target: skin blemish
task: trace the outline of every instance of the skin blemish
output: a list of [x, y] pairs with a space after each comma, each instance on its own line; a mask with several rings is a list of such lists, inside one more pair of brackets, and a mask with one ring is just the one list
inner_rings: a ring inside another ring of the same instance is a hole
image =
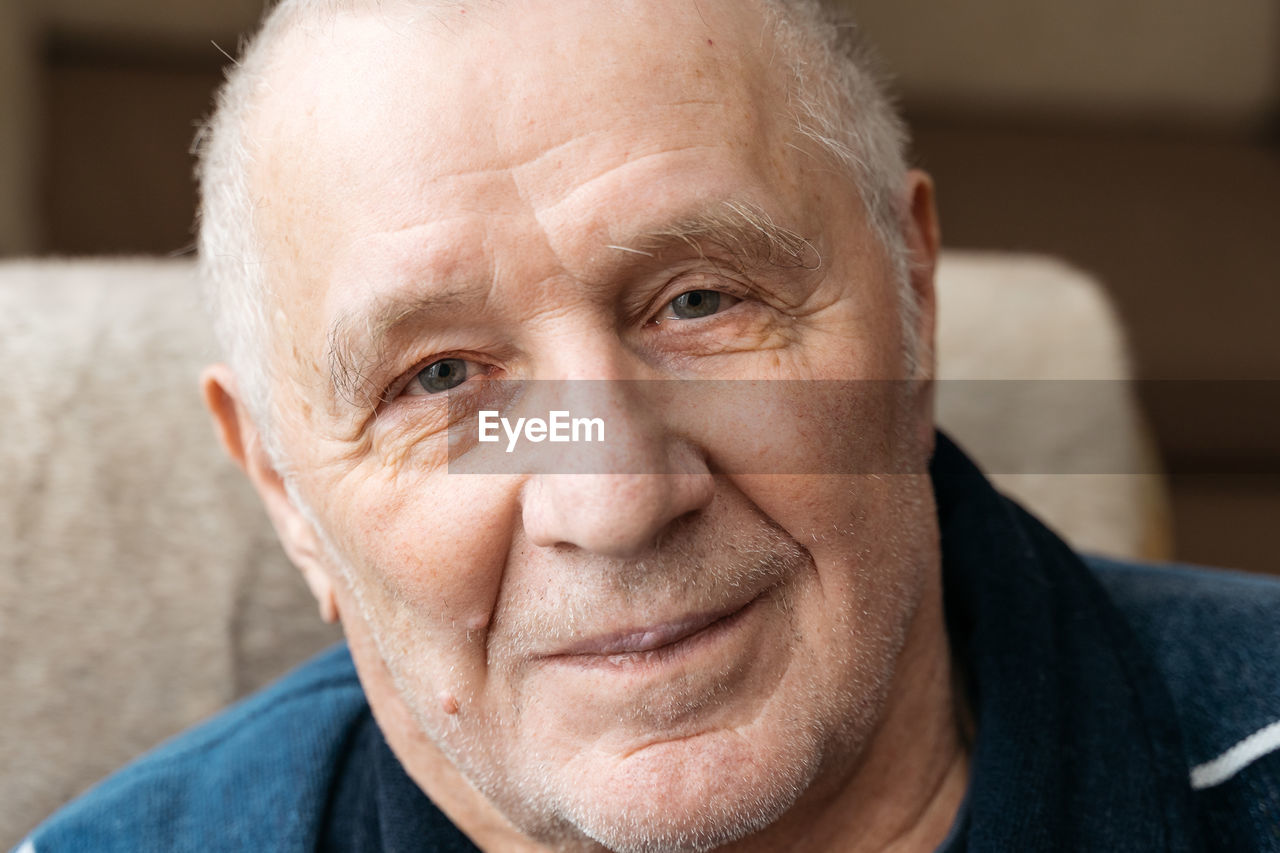
[[439, 695], [439, 699], [442, 710], [448, 715], [452, 716], [459, 713], [459, 706], [455, 697], [447, 692], [443, 692]]
[[714, 43], [712, 39], [708, 38], [706, 43], [710, 46], [714, 46]]

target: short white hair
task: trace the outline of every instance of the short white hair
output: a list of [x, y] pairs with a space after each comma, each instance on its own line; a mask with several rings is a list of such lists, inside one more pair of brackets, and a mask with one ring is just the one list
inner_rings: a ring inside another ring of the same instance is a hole
[[[214, 111], [197, 136], [195, 144], [200, 200], [198, 215], [198, 261], [205, 302], [211, 314], [217, 340], [236, 377], [244, 403], [262, 435], [266, 450], [279, 465], [285, 463], [272, 428], [271, 391], [273, 380], [269, 346], [271, 295], [267, 274], [266, 249], [253, 220], [260, 201], [253, 193], [249, 175], [257, 153], [250, 131], [252, 111], [267, 83], [275, 46], [299, 23], [321, 15], [381, 6], [376, 0], [281, 0], [268, 13], [256, 35], [245, 45], [218, 93]], [[850, 23], [840, 21], [821, 0], [759, 0], [772, 19], [780, 58], [789, 74], [788, 99], [800, 135], [812, 141], [857, 186], [873, 230], [887, 253], [899, 291], [909, 370], [916, 370], [919, 345], [915, 334], [918, 308], [909, 277], [909, 261], [903, 235], [907, 134], [874, 59]], [[464, 0], [406, 0], [427, 5], [457, 5]]]

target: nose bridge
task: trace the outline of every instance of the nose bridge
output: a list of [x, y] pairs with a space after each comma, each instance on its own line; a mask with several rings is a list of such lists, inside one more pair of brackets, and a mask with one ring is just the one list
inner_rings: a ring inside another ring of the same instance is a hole
[[[600, 488], [610, 478], [629, 494], [636, 490], [635, 477], [671, 473], [673, 436], [665, 408], [658, 404], [664, 384], [673, 380], [658, 379], [647, 365], [629, 350], [620, 336], [605, 322], [571, 322], [571, 327], [550, 344], [532, 383], [536, 408], [565, 412], [569, 420], [599, 421], [604, 441], [584, 441], [559, 454], [555, 463], [542, 468], [548, 474], [598, 474], [595, 488]], [[584, 439], [596, 438], [596, 434], [588, 430]]]
[[645, 550], [669, 523], [710, 503], [714, 490], [713, 479], [699, 450], [674, 430], [664, 407], [655, 403], [658, 380], [635, 378], [642, 373], [632, 368], [620, 347], [585, 345], [579, 356], [592, 355], [591, 362], [563, 366], [568, 378], [538, 381], [557, 408], [574, 417], [596, 418], [602, 422], [605, 441], [569, 446], [564, 467], [543, 470], [531, 476], [524, 487], [522, 512], [526, 535], [533, 544], [544, 546], [571, 545], [599, 555], [629, 557]]

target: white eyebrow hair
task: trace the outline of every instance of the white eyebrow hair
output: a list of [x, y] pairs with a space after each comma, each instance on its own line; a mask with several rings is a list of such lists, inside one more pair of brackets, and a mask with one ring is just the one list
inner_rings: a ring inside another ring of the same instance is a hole
[[[725, 201], [680, 217], [670, 223], [641, 231], [622, 243], [607, 244], [606, 248], [652, 258], [674, 245], [684, 245], [705, 257], [708, 249], [716, 249], [744, 269], [768, 266], [786, 269], [816, 270], [822, 266], [822, 257], [812, 243], [794, 231], [775, 222], [763, 209], [745, 202]], [[483, 303], [483, 299], [463, 288], [438, 293], [392, 294], [376, 299], [356, 316], [346, 315], [333, 323], [326, 338], [331, 387], [338, 398], [356, 407], [370, 405], [378, 391], [368, 380], [368, 371], [384, 359], [388, 337], [399, 327], [419, 316], [447, 309], [460, 310], [470, 302]]]
[[399, 327], [415, 317], [447, 309], [457, 309], [469, 301], [482, 302], [482, 298], [463, 289], [457, 289], [438, 293], [390, 294], [377, 298], [359, 315], [343, 315], [332, 324], [326, 337], [331, 387], [338, 398], [356, 407], [370, 404], [378, 391], [368, 382], [367, 371], [383, 360], [388, 337]]
[[651, 257], [656, 255], [652, 252], [646, 251], [634, 248], [618, 245], [610, 244], [606, 244], [605, 248], [614, 249], [620, 251]]
[[776, 222], [765, 210], [754, 204], [736, 201], [725, 201], [676, 220], [672, 223], [644, 231], [629, 239], [610, 244], [606, 248], [654, 257], [663, 249], [673, 244], [683, 244], [703, 255], [709, 247], [714, 247], [729, 255], [734, 261], [745, 266], [772, 266], [781, 268], [815, 270], [822, 266], [822, 256], [812, 242], [795, 231]]

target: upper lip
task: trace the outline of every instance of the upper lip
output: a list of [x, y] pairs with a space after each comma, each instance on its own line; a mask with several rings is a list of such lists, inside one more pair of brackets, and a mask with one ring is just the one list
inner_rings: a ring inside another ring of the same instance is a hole
[[671, 620], [657, 622], [642, 626], [598, 634], [568, 642], [549, 653], [546, 657], [632, 654], [650, 651], [679, 642], [705, 629], [711, 625], [743, 609], [754, 600], [754, 595], [750, 600], [712, 611], [705, 611]]

